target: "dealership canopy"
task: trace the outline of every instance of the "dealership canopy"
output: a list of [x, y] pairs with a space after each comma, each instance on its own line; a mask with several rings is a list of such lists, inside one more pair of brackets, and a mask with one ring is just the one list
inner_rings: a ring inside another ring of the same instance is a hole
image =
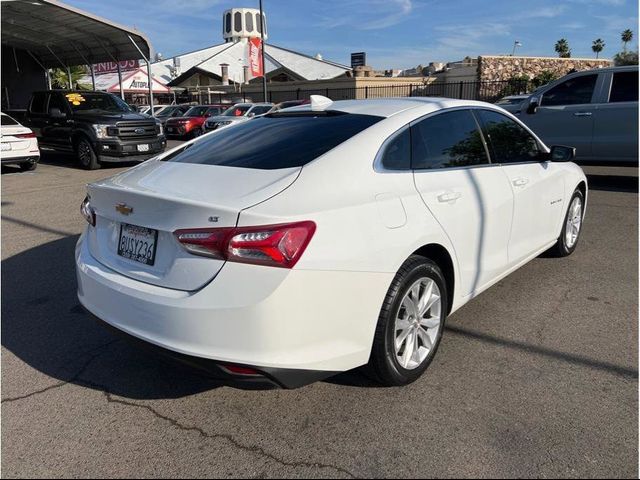
[[50, 68], [121, 60], [138, 59], [142, 57], [150, 58], [152, 54], [150, 45], [146, 37], [138, 31], [122, 26], [54, 0], [1, 0], [1, 39], [2, 45], [24, 50], [35, 56], [43, 67]]

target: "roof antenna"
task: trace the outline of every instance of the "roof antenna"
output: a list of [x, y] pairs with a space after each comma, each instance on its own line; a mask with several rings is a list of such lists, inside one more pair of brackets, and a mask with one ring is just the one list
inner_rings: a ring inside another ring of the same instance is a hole
[[311, 109], [314, 111], [322, 111], [328, 108], [333, 102], [332, 100], [324, 96], [320, 95], [310, 95]]

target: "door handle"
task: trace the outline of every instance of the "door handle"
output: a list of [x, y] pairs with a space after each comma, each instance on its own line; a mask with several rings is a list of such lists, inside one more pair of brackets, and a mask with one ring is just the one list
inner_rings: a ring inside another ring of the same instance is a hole
[[592, 116], [592, 112], [576, 112], [575, 111], [574, 116], [581, 117]]
[[529, 179], [527, 178], [520, 177], [515, 179], [512, 182], [514, 186], [523, 186], [529, 183]]
[[444, 193], [437, 196], [438, 201], [442, 203], [449, 203], [447, 202], [453, 203], [463, 195], [459, 192], [450, 192], [448, 193]]

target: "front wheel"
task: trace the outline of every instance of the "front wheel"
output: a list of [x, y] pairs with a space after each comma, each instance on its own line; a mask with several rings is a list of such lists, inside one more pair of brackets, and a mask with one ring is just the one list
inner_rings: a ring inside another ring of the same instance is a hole
[[76, 144], [76, 154], [79, 165], [84, 169], [89, 170], [95, 170], [100, 168], [97, 156], [91, 144], [88, 139], [84, 138], [79, 138]]
[[433, 359], [441, 339], [447, 311], [447, 289], [441, 270], [433, 261], [413, 254], [402, 266], [396, 275], [388, 291], [379, 316], [367, 371], [375, 380], [386, 386], [399, 386], [411, 383], [421, 376]]
[[576, 189], [572, 195], [564, 221], [562, 231], [555, 245], [548, 251], [552, 256], [561, 257], [565, 257], [573, 253], [576, 248], [580, 236], [584, 212], [584, 196], [580, 190]]
[[196, 138], [202, 135], [203, 133], [203, 132], [202, 128], [198, 128], [198, 127], [192, 131], [191, 136], [192, 138]]

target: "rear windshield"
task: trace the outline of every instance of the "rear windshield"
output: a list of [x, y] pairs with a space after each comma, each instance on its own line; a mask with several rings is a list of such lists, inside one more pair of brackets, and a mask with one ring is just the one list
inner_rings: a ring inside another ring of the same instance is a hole
[[307, 113], [303, 114], [283, 113], [274, 113], [226, 128], [209, 135], [164, 159], [168, 161], [190, 163], [260, 169], [278, 169], [303, 166], [379, 121], [382, 117], [367, 115], [347, 114], [339, 112]]
[[18, 122], [16, 121], [11, 117], [7, 115], [1, 115], [0, 118], [1, 123], [0, 124], [3, 125], [9, 126], [10, 125], [18, 125]]

